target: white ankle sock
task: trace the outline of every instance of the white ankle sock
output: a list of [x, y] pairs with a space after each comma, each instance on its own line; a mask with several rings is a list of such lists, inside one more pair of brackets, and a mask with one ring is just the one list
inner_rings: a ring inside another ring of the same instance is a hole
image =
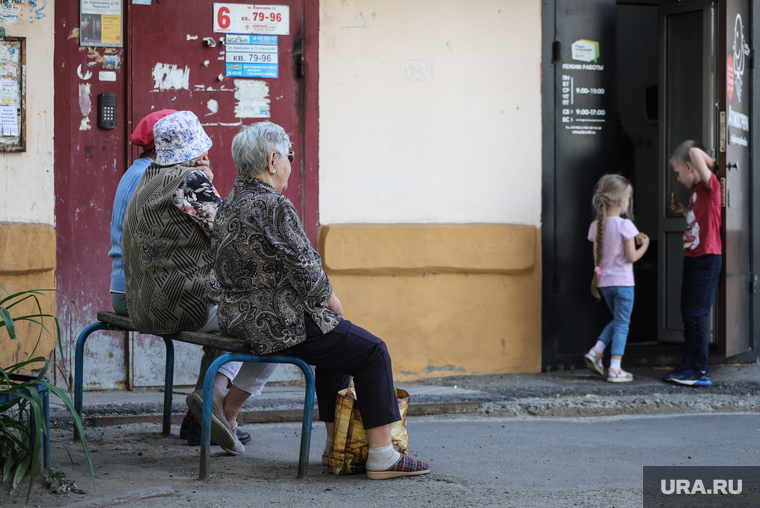
[[616, 359], [612, 358], [610, 362], [610, 368], [616, 370], [620, 370], [621, 368], [621, 359]]
[[384, 471], [396, 464], [400, 458], [400, 453], [395, 450], [392, 444], [386, 446], [375, 448], [370, 448], [368, 452], [368, 456], [366, 464], [366, 469], [372, 471]]
[[604, 354], [603, 353], [606, 347], [606, 344], [601, 340], [597, 340], [596, 344], [595, 345], [596, 349], [598, 350], [600, 354]]
[[326, 439], [326, 443], [325, 448], [323, 454], [324, 456], [328, 456], [330, 455], [334, 439], [333, 437], [327, 437]]

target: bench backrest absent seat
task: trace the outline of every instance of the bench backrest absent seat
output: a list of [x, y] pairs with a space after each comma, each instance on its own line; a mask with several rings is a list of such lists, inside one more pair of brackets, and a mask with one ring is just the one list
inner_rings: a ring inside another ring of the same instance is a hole
[[[164, 398], [163, 433], [167, 435], [171, 434], [171, 417], [173, 382], [174, 354], [173, 340], [227, 351], [231, 354], [219, 356], [209, 367], [204, 381], [203, 404], [203, 415], [201, 421], [201, 456], [199, 476], [201, 480], [208, 478], [210, 449], [211, 399], [214, 378], [219, 368], [225, 363], [232, 361], [266, 363], [290, 363], [298, 366], [304, 374], [306, 385], [302, 426], [301, 446], [297, 478], [305, 478], [307, 472], [314, 404], [314, 375], [309, 365], [303, 360], [294, 356], [278, 354], [264, 355], [254, 355], [250, 353], [247, 341], [217, 334], [196, 332], [181, 332], [174, 334], [163, 336], [166, 348], [166, 362]], [[97, 314], [98, 321], [88, 326], [81, 333], [76, 343], [75, 359], [74, 404], [77, 412], [82, 418], [84, 346], [90, 335], [98, 330], [119, 331], [137, 331], [128, 317], [105, 311]]]

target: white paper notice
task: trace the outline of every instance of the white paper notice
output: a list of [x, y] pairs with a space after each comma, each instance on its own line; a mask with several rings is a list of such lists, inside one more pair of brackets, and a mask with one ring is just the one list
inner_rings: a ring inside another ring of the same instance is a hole
[[20, 99], [18, 84], [17, 80], [9, 79], [0, 79], [0, 104], [7, 106], [11, 105], [14, 106], [18, 106]]
[[17, 112], [17, 108], [13, 106], [0, 106], [0, 126], [2, 129], [2, 136], [18, 136], [19, 134]]

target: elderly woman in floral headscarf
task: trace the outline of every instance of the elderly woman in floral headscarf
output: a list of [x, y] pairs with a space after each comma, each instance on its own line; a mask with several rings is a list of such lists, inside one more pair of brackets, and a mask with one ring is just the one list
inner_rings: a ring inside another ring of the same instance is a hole
[[[232, 142], [232, 153], [239, 172], [231, 192], [218, 210], [212, 237], [214, 268], [223, 293], [219, 303], [219, 326], [223, 334], [246, 339], [252, 352], [259, 354], [279, 353], [295, 355], [316, 366], [316, 386], [320, 418], [326, 423], [328, 439], [324, 455], [329, 454], [333, 434], [336, 393], [348, 385], [349, 375], [354, 377], [357, 399], [368, 438], [369, 452], [366, 467], [369, 479], [383, 479], [429, 473], [428, 464], [398, 453], [391, 444], [391, 422], [401, 420], [392, 375], [391, 360], [384, 341], [343, 318], [342, 306], [322, 268], [320, 257], [310, 244], [293, 205], [282, 193], [287, 187], [293, 157], [288, 136], [280, 126], [267, 122], [260, 122], [243, 128]], [[224, 402], [225, 409], [240, 406], [247, 396], [239, 391], [251, 377], [253, 363], [245, 363]]]
[[[163, 335], [184, 331], [218, 332], [217, 307], [210, 294], [216, 284], [212, 267], [210, 235], [221, 199], [210, 180], [212, 176], [207, 155], [212, 143], [192, 111], [179, 111], [158, 120], [153, 127], [156, 156], [155, 162], [147, 167], [127, 207], [123, 225], [122, 246], [128, 315], [140, 333]], [[230, 425], [221, 409], [217, 407], [211, 419], [216, 423], [213, 440], [230, 454], [243, 454], [244, 448], [239, 440], [237, 426]], [[277, 364], [256, 364], [252, 382], [249, 376], [246, 388], [248, 394], [257, 394], [277, 367]], [[229, 362], [220, 368], [215, 380], [214, 391], [222, 397], [229, 381], [235, 379], [241, 362]], [[196, 399], [191, 397], [187, 403], [197, 418], [200, 414], [195, 405]]]

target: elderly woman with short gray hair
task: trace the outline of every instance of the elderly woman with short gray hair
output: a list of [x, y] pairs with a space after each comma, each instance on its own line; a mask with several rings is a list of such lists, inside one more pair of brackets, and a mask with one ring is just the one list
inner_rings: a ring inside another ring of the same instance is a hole
[[[357, 394], [357, 401], [368, 436], [369, 452], [366, 467], [369, 479], [384, 479], [429, 473], [429, 465], [399, 453], [391, 445], [391, 423], [400, 419], [392, 374], [391, 359], [383, 341], [342, 317], [343, 310], [322, 267], [320, 257], [310, 244], [293, 205], [282, 193], [287, 188], [293, 157], [289, 137], [281, 127], [269, 122], [260, 122], [243, 128], [232, 142], [232, 154], [239, 173], [232, 190], [218, 210], [212, 236], [212, 250], [216, 277], [221, 286], [218, 314], [220, 330], [223, 334], [246, 339], [253, 354], [283, 353], [297, 356], [316, 367], [316, 387], [320, 419], [326, 423], [328, 439], [323, 458], [328, 455], [332, 442], [336, 398], [337, 392], [348, 385], [349, 376], [353, 376]], [[245, 390], [245, 380], [253, 364], [245, 362], [224, 401], [224, 408], [236, 413], [248, 396]]]

